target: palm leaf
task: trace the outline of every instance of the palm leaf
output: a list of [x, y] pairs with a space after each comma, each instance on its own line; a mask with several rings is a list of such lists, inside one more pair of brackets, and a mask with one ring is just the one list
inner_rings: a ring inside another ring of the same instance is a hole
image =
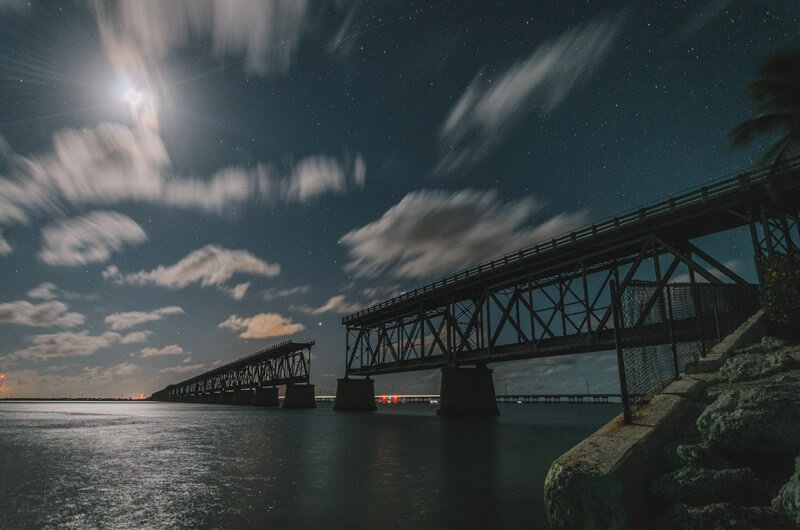
[[730, 142], [732, 147], [740, 147], [749, 144], [755, 137], [767, 134], [772, 134], [793, 129], [800, 126], [800, 113], [783, 112], [779, 113], [765, 114], [746, 121], [734, 128], [729, 135]]

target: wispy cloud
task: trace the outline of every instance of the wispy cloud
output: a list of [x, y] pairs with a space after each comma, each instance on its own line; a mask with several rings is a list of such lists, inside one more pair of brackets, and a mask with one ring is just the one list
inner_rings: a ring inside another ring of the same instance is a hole
[[152, 335], [153, 335], [152, 331], [145, 330], [143, 331], [138, 331], [129, 333], [120, 339], [120, 344], [127, 344], [142, 343], [147, 342]]
[[329, 299], [326, 303], [319, 307], [293, 306], [291, 308], [305, 313], [315, 315], [330, 312], [341, 314], [348, 314], [358, 311], [364, 307], [362, 304], [347, 301], [346, 296], [344, 295], [335, 295]]
[[266, 301], [271, 301], [278, 298], [287, 297], [308, 293], [311, 287], [307, 285], [303, 285], [284, 289], [274, 288], [268, 289], [262, 292], [262, 298]]
[[0, 304], [0, 323], [16, 324], [37, 327], [52, 327], [56, 326], [67, 328], [79, 326], [85, 322], [85, 315], [75, 312], [68, 312], [69, 306], [61, 302], [53, 300], [35, 304], [25, 300], [19, 300]]
[[178, 306], [167, 306], [151, 311], [146, 312], [142, 311], [122, 312], [109, 314], [104, 318], [104, 322], [111, 327], [112, 330], [118, 330], [130, 328], [146, 322], [160, 320], [166, 315], [183, 314], [184, 310]]
[[240, 317], [237, 315], [232, 315], [226, 320], [218, 325], [221, 328], [227, 328], [235, 332], [241, 331], [238, 337], [247, 338], [262, 338], [277, 337], [295, 334], [305, 329], [305, 324], [292, 322], [291, 318], [283, 316], [277, 313], [260, 313], [247, 318]]
[[113, 332], [107, 332], [97, 336], [89, 335], [88, 331], [78, 332], [62, 332], [51, 334], [36, 335], [32, 337], [32, 345], [13, 353], [13, 355], [23, 358], [37, 358], [41, 359], [61, 357], [74, 357], [89, 356], [101, 349], [109, 347], [120, 340], [120, 335]]
[[41, 260], [50, 265], [73, 266], [107, 261], [113, 252], [121, 250], [124, 245], [139, 244], [147, 239], [145, 232], [134, 220], [125, 215], [114, 212], [96, 211], [80, 217], [61, 221], [43, 228], [42, 233], [43, 245], [38, 255]]
[[33, 288], [27, 292], [27, 297], [35, 299], [51, 300], [59, 297], [56, 293], [57, 286], [51, 282], [44, 282], [37, 286], [38, 287]]
[[80, 206], [99, 204], [105, 205], [133, 201], [148, 202], [221, 214], [246, 204], [273, 201], [306, 201], [324, 194], [345, 192], [350, 182], [356, 189], [364, 185], [366, 166], [360, 154], [352, 161], [339, 161], [333, 157], [318, 155], [302, 159], [283, 176], [281, 171], [260, 162], [251, 168], [227, 167], [215, 172], [208, 178], [180, 175], [173, 169], [171, 159], [164, 143], [157, 130], [145, 127], [105, 123], [93, 129], [64, 129], [53, 135], [53, 152], [28, 157], [10, 153], [10, 174], [0, 178], [0, 224], [29, 221], [31, 214], [61, 212], [66, 204]]
[[163, 59], [172, 51], [191, 45], [210, 43], [214, 55], [221, 57], [242, 57], [245, 69], [255, 74], [284, 73], [288, 71], [293, 56], [303, 34], [311, 3], [307, 0], [274, 1], [252, 0], [151, 0], [146, 2], [118, 2], [111, 4], [98, 2], [94, 3], [98, 26], [107, 52], [114, 59], [120, 54], [120, 49], [135, 49], [150, 61]]
[[436, 172], [449, 172], [471, 166], [484, 158], [504, 139], [512, 127], [531, 111], [536, 110], [542, 116], [546, 116], [562, 103], [575, 87], [595, 73], [615, 42], [622, 20], [622, 15], [616, 17], [598, 18], [583, 26], [573, 27], [557, 38], [541, 44], [530, 56], [514, 65], [498, 76], [490, 76], [486, 68], [476, 76], [451, 110], [440, 130], [442, 153]]
[[213, 245], [207, 245], [192, 252], [175, 264], [168, 266], [159, 265], [155, 269], [126, 274], [121, 273], [117, 267], [111, 265], [103, 273], [103, 277], [118, 283], [137, 285], [153, 284], [170, 288], [183, 288], [193, 283], [199, 283], [203, 286], [221, 286], [236, 274], [249, 274], [275, 278], [280, 272], [280, 265], [264, 261], [244, 250], [231, 250]]
[[219, 289], [229, 295], [232, 299], [237, 300], [242, 300], [245, 296], [251, 284], [250, 282], [246, 282], [235, 285], [234, 287], [230, 288], [223, 286]]
[[423, 278], [455, 271], [552, 237], [580, 226], [587, 220], [585, 212], [561, 213], [530, 227], [531, 218], [540, 208], [540, 204], [531, 197], [511, 202], [502, 202], [495, 192], [482, 192], [464, 190], [459, 192], [423, 191], [409, 193], [379, 219], [344, 235], [339, 242], [348, 246], [350, 261], [345, 268], [361, 276], [373, 276], [386, 272], [398, 278]]
[[0, 256], [5, 256], [11, 253], [13, 250], [11, 246], [6, 239], [2, 236], [2, 230], [0, 230]]
[[173, 344], [159, 348], [154, 348], [150, 347], [144, 348], [140, 350], [140, 356], [143, 357], [161, 356], [168, 355], [176, 355], [183, 354], [184, 352], [183, 348], [177, 344]]
[[95, 300], [99, 297], [97, 293], [83, 294], [61, 289], [58, 286], [51, 282], [44, 282], [26, 292], [28, 297], [34, 299], [52, 300], [60, 297], [66, 299], [73, 300], [77, 299], [82, 300]]

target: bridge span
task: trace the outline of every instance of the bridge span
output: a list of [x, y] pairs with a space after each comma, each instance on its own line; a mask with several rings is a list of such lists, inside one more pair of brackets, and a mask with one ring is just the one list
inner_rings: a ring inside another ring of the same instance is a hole
[[[772, 168], [753, 168], [520, 250], [395, 297], [342, 318], [346, 331], [346, 372], [337, 389], [337, 410], [373, 409], [372, 375], [438, 368], [442, 370], [440, 413], [447, 413], [451, 401], [453, 411], [496, 413], [491, 371], [485, 365], [494, 362], [621, 349], [616, 330], [610, 286], [614, 285], [619, 300], [626, 300], [626, 290], [638, 282], [651, 282], [650, 297], [644, 300], [636, 322], [626, 322], [625, 347], [644, 347], [698, 340], [705, 346], [712, 334], [721, 335], [720, 319], [742, 319], [742, 308], [718, 302], [714, 286], [734, 285], [753, 294], [746, 281], [699, 246], [698, 238], [748, 226], [755, 259], [799, 247], [800, 236], [800, 156]], [[690, 285], [688, 299], [697, 310], [659, 320], [650, 317], [655, 308], [666, 314], [665, 288], [680, 279]], [[707, 314], [700, 314], [699, 281], [712, 286]]]
[[271, 347], [177, 383], [169, 385], [151, 396], [150, 400], [161, 401], [271, 406], [279, 406], [279, 385], [286, 385], [283, 402], [284, 408], [315, 408], [314, 385], [310, 384], [310, 364], [311, 348], [315, 342], [297, 343], [288, 340]]

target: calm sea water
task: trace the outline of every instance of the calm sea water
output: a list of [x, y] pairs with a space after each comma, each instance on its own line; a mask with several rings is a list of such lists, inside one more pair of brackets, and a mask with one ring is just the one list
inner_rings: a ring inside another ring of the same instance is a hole
[[263, 409], [217, 405], [149, 403], [0, 402], [0, 528], [66, 527], [141, 528], [268, 527], [314, 528], [361, 527], [401, 528], [418, 527], [546, 527], [542, 484], [550, 462], [619, 412], [619, 405], [501, 405], [501, 417], [472, 419], [436, 417], [434, 405], [387, 405], [375, 413], [334, 413], [327, 403], [314, 410]]

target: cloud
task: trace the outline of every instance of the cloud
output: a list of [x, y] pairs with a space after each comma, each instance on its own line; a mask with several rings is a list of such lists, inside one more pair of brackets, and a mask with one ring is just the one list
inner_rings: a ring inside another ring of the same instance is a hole
[[111, 378], [128, 376], [136, 373], [139, 369], [137, 366], [129, 362], [125, 362], [112, 366], [105, 370], [105, 374]]
[[141, 271], [124, 275], [114, 266], [109, 266], [103, 273], [103, 277], [119, 283], [134, 285], [153, 284], [170, 288], [183, 288], [198, 281], [202, 286], [221, 286], [235, 274], [248, 274], [273, 277], [280, 273], [280, 265], [266, 262], [243, 250], [231, 250], [212, 245], [207, 245], [192, 252], [172, 266], [161, 265], [149, 271]]
[[196, 372], [200, 372], [206, 368], [205, 364], [200, 363], [198, 364], [183, 364], [176, 366], [164, 368], [159, 370], [159, 372], [164, 373], [177, 373]]
[[147, 237], [143, 229], [130, 217], [115, 212], [97, 211], [80, 217], [62, 221], [57, 224], [48, 226], [42, 229], [43, 245], [38, 255], [41, 260], [50, 265], [72, 266], [108, 261], [112, 252], [121, 250], [125, 244], [137, 244], [145, 241]]
[[152, 335], [153, 335], [152, 331], [146, 330], [143, 331], [131, 332], [121, 338], [120, 344], [125, 344], [142, 343], [147, 342]]
[[298, 307], [292, 306], [292, 308], [310, 314], [320, 314], [328, 312], [332, 312], [340, 314], [349, 314], [363, 309], [364, 306], [360, 304], [346, 301], [346, 295], [335, 295], [329, 299], [326, 303], [319, 307], [314, 308], [310, 307]]
[[120, 335], [109, 331], [98, 336], [89, 335], [87, 330], [78, 333], [70, 332], [61, 332], [53, 334], [36, 335], [32, 337], [33, 345], [12, 354], [22, 358], [47, 358], [66, 357], [89, 356], [101, 349], [109, 347], [120, 340]]
[[5, 256], [11, 253], [13, 250], [8, 241], [4, 238], [2, 234], [2, 230], [0, 230], [0, 256]]
[[304, 294], [310, 292], [310, 286], [305, 285], [282, 289], [274, 288], [268, 289], [262, 292], [262, 298], [266, 301], [270, 301], [279, 298], [293, 296], [300, 294]]
[[[328, 192], [340, 193], [346, 190], [348, 176], [345, 169], [336, 158], [322, 156], [312, 156], [304, 159], [296, 165], [288, 179], [283, 182], [283, 194], [287, 201], [298, 201], [303, 202], [317, 197]], [[349, 178], [358, 188], [363, 188], [365, 181], [366, 167], [363, 158], [359, 153], [356, 158]]]
[[112, 330], [117, 330], [126, 329], [150, 321], [161, 320], [164, 315], [183, 314], [184, 310], [180, 307], [176, 306], [168, 306], [148, 312], [137, 311], [117, 313], [113, 313], [108, 315], [104, 318], [104, 322], [111, 327]]
[[6, 323], [39, 327], [49, 327], [56, 326], [68, 328], [82, 325], [85, 321], [85, 315], [75, 312], [67, 312], [70, 306], [58, 301], [48, 301], [36, 304], [23, 300], [0, 304], [0, 323]]
[[50, 282], [44, 282], [32, 289], [27, 292], [28, 298], [50, 300], [57, 298], [55, 291], [57, 287], [54, 283]]
[[10, 174], [0, 177], [0, 224], [28, 222], [33, 213], [57, 213], [63, 211], [65, 206], [105, 205], [136, 201], [147, 202], [220, 214], [230, 212], [245, 204], [275, 200], [294, 201], [309, 200], [323, 193], [346, 192], [348, 178], [358, 187], [363, 187], [365, 176], [365, 163], [359, 154], [352, 163], [340, 163], [335, 158], [318, 155], [301, 160], [286, 177], [262, 162], [252, 168], [234, 167], [222, 168], [207, 178], [180, 175], [175, 172], [165, 145], [157, 130], [143, 126], [103, 123], [93, 129], [64, 129], [53, 134], [53, 152], [28, 156], [8, 153]]
[[219, 289], [226, 293], [235, 300], [242, 300], [244, 297], [250, 286], [250, 282], [246, 282], [238, 284], [232, 288], [228, 288], [222, 285]]
[[183, 348], [176, 344], [172, 344], [158, 349], [150, 347], [144, 348], [140, 350], [141, 357], [146, 357], [168, 355], [178, 355], [184, 353]]
[[440, 138], [443, 148], [436, 172], [449, 172], [473, 165], [489, 154], [505, 137], [513, 126], [536, 107], [541, 116], [546, 116], [558, 106], [580, 82], [592, 75], [607, 56], [618, 34], [622, 17], [613, 18], [597, 18], [582, 27], [573, 27], [556, 39], [543, 43], [523, 61], [517, 63], [498, 76], [489, 76], [485, 69], [476, 76], [451, 110], [440, 130]]
[[51, 282], [44, 282], [33, 288], [27, 292], [27, 297], [35, 299], [52, 300], [61, 297], [72, 300], [76, 299], [89, 300], [96, 300], [100, 297], [96, 293], [88, 294], [82, 294], [61, 289]]
[[219, 328], [228, 328], [235, 332], [245, 330], [238, 335], [243, 338], [262, 338], [277, 337], [295, 334], [305, 329], [305, 326], [301, 323], [293, 323], [291, 319], [276, 313], [260, 313], [247, 318], [243, 318], [236, 315], [232, 315], [225, 321], [219, 324]]
[[398, 278], [423, 278], [452, 272], [550, 238], [578, 227], [586, 222], [585, 212], [561, 213], [542, 222], [533, 228], [527, 227], [531, 216], [541, 208], [531, 196], [512, 202], [502, 202], [494, 191], [484, 192], [463, 190], [458, 192], [436, 191], [422, 191], [409, 193], [397, 204], [384, 213], [380, 219], [345, 234], [339, 241], [348, 246], [350, 260], [345, 269], [361, 276], [374, 276], [386, 272]]
[[203, 45], [209, 43], [214, 54], [219, 57], [241, 56], [247, 72], [263, 75], [270, 73], [286, 73], [303, 34], [311, 3], [307, 0], [274, 1], [250, 0], [153, 0], [145, 2], [121, 2], [111, 5], [98, 2], [94, 4], [98, 26], [107, 53], [113, 59], [119, 59], [120, 49], [133, 49], [150, 61], [162, 59], [175, 50], [199, 43]]

